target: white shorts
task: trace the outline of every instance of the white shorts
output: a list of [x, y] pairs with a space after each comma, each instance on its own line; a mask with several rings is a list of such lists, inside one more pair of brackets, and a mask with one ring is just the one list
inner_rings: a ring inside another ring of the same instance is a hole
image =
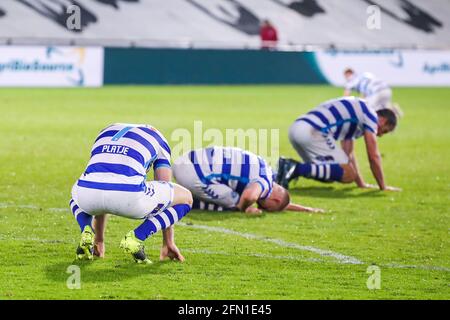
[[218, 184], [212, 184], [206, 185], [198, 178], [193, 165], [187, 155], [183, 155], [174, 162], [172, 166], [173, 173], [177, 183], [188, 189], [192, 194], [195, 199], [215, 204], [228, 209], [234, 208], [239, 201], [240, 195], [227, 185], [216, 183]]
[[392, 91], [390, 88], [386, 88], [370, 96], [365, 98], [366, 101], [368, 106], [376, 111], [381, 109], [388, 108], [391, 103], [392, 99]]
[[289, 129], [289, 139], [294, 148], [303, 160], [303, 162], [320, 164], [325, 163], [330, 163], [347, 164], [349, 160], [348, 156], [342, 149], [338, 143], [331, 134], [327, 134], [313, 128], [309, 123], [300, 120], [295, 122]]
[[159, 181], [146, 182], [147, 189], [146, 192], [131, 192], [102, 190], [79, 187], [76, 182], [72, 189], [72, 198], [81, 210], [93, 216], [107, 213], [133, 219], [140, 219], [149, 218], [163, 211], [170, 206], [173, 200], [174, 193], [172, 183]]

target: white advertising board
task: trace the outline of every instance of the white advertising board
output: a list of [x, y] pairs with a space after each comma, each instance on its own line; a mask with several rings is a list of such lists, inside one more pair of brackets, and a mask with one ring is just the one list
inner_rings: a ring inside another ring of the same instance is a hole
[[4, 46], [0, 48], [0, 86], [35, 87], [97, 87], [103, 85], [104, 49], [100, 47], [80, 47], [10, 46]]
[[337, 86], [343, 86], [345, 82], [343, 75], [344, 69], [348, 67], [354, 69], [357, 73], [370, 72], [393, 86], [450, 86], [450, 51], [416, 50], [384, 50], [362, 51], [329, 50], [316, 52], [316, 59], [321, 71], [328, 81], [330, 83]]

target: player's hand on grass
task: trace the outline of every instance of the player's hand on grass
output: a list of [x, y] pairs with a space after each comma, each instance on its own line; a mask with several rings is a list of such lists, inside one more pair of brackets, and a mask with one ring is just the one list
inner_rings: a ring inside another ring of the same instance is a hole
[[257, 215], [262, 214], [262, 210], [258, 208], [250, 206], [251, 207], [248, 207], [245, 211], [246, 214], [252, 214]]
[[309, 207], [294, 203], [291, 203], [283, 210], [287, 211], [300, 212], [319, 213], [325, 213], [326, 211], [322, 209]]
[[94, 256], [101, 258], [104, 258], [105, 254], [105, 247], [104, 242], [95, 242], [94, 247]]
[[379, 189], [379, 186], [377, 185], [365, 183], [362, 183], [364, 184], [358, 186], [359, 188], [366, 189]]
[[402, 190], [401, 188], [389, 186], [387, 186], [382, 190], [384, 191], [399, 192], [403, 191]]
[[169, 258], [171, 260], [176, 260], [182, 262], [186, 259], [184, 257], [181, 253], [177, 246], [173, 243], [171, 244], [166, 244], [161, 248], [160, 255], [160, 261], [163, 261]]
[[[380, 190], [384, 191], [399, 192], [403, 190], [400, 188], [389, 186], [387, 186], [383, 189]], [[364, 185], [362, 186], [360, 186], [360, 188], [369, 189], [379, 189], [381, 188], [377, 185], [364, 183]]]
[[323, 209], [317, 208], [308, 207], [304, 207], [305, 211], [304, 209], [305, 212], [316, 213], [324, 213], [327, 212]]

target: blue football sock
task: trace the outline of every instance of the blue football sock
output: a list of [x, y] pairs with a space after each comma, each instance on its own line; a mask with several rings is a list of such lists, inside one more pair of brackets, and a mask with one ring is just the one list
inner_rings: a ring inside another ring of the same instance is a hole
[[292, 178], [296, 178], [300, 176], [305, 177], [309, 177], [311, 173], [311, 164], [307, 163], [297, 163], [293, 173]]
[[298, 163], [295, 168], [292, 177], [292, 179], [300, 176], [314, 179], [322, 181], [341, 181], [344, 172], [342, 167], [338, 164], [322, 164], [302, 163]]
[[93, 217], [80, 209], [73, 199], [71, 199], [70, 204], [71, 210], [78, 223], [80, 227], [81, 231], [83, 231], [86, 226], [90, 226], [92, 229], [92, 223]]
[[151, 217], [147, 219], [139, 226], [134, 230], [135, 235], [138, 239], [143, 241], [153, 234], [174, 224], [185, 216], [191, 209], [190, 205], [184, 204], [179, 204], [165, 210], [162, 212]]

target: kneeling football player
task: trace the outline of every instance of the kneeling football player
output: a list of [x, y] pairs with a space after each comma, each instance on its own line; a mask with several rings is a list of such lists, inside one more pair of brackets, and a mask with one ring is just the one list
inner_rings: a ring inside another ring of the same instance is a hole
[[238, 148], [226, 147], [210, 147], [190, 151], [176, 160], [173, 165], [173, 170], [176, 181], [191, 191], [194, 198], [193, 208], [212, 211], [235, 210], [257, 215], [263, 210], [275, 212], [284, 210], [314, 212], [323, 212], [323, 210], [301, 206], [290, 202], [290, 196], [288, 191], [273, 181], [272, 170], [263, 158], [252, 153]]
[[[391, 187], [386, 184], [377, 142], [377, 138], [393, 131], [397, 124], [397, 116], [391, 109], [381, 109], [376, 111], [369, 107], [363, 99], [352, 97], [344, 97], [327, 101], [296, 120], [291, 126], [289, 132], [289, 138], [292, 145], [304, 162], [302, 163], [289, 159], [280, 158], [277, 176], [277, 182], [287, 188], [289, 181], [298, 177], [305, 177], [324, 182], [335, 182], [350, 183], [355, 182], [359, 188], [378, 188], [382, 190], [399, 191], [400, 189]], [[354, 152], [354, 140], [363, 136], [364, 138], [367, 152], [372, 172], [377, 182], [378, 186], [367, 184], [360, 173]]]
[[[95, 141], [91, 151], [91, 157], [84, 172], [74, 185], [72, 189], [71, 209], [81, 229], [81, 238], [77, 251], [77, 259], [92, 259], [94, 254], [100, 256], [104, 255], [103, 237], [105, 225], [105, 213], [128, 218], [143, 220], [142, 224], [125, 235], [120, 244], [121, 248], [132, 255], [135, 261], [139, 263], [152, 263], [146, 256], [143, 241], [159, 230], [163, 230], [163, 243], [160, 255], [161, 260], [168, 258], [184, 261], [184, 258], [175, 244], [173, 225], [191, 210], [192, 202], [192, 194], [182, 186], [170, 182], [172, 174], [170, 159], [170, 149], [166, 140], [161, 133], [149, 125], [114, 124], [101, 131]], [[155, 181], [146, 181], [146, 174], [152, 166], [154, 170]]]

